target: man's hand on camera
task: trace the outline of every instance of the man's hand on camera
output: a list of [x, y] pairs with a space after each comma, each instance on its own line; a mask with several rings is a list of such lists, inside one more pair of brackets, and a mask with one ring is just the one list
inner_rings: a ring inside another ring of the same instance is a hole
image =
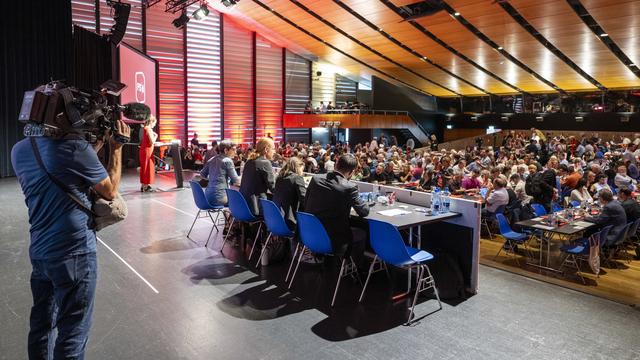
[[121, 120], [117, 120], [116, 126], [117, 132], [111, 136], [110, 143], [112, 149], [120, 149], [123, 145], [123, 143], [117, 140], [118, 137], [123, 138], [130, 138], [131, 131], [129, 126]]

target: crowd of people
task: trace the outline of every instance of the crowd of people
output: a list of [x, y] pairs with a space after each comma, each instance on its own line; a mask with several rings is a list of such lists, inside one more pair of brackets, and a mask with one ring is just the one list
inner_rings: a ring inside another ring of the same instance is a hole
[[346, 101], [339, 105], [334, 105], [332, 101], [324, 102], [325, 101], [320, 101], [319, 105], [314, 108], [309, 100], [305, 106], [304, 113], [309, 114], [313, 113], [317, 114], [332, 113], [332, 112], [343, 113], [357, 112], [370, 109], [368, 105], [357, 101], [352, 102], [350, 101]]

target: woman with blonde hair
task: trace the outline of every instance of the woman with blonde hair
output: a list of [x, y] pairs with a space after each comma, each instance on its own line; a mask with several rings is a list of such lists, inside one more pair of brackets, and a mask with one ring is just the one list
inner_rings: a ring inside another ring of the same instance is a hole
[[141, 192], [149, 192], [153, 191], [151, 185], [154, 181], [155, 170], [155, 166], [153, 158], [154, 143], [158, 135], [153, 130], [157, 122], [156, 118], [151, 114], [147, 120], [146, 120], [142, 129], [141, 130], [142, 134], [139, 148], [140, 174]]
[[273, 191], [275, 183], [274, 174], [271, 162], [275, 152], [275, 146], [272, 139], [264, 137], [258, 140], [255, 148], [255, 152], [251, 154], [243, 169], [240, 191], [246, 199], [249, 206], [254, 215], [260, 215], [259, 204], [259, 198], [267, 199], [267, 190]]
[[290, 229], [295, 229], [296, 223], [295, 213], [302, 209], [306, 192], [305, 182], [303, 176], [304, 162], [297, 157], [291, 157], [285, 161], [284, 165], [278, 174], [273, 193], [273, 200], [284, 212], [284, 217], [286, 222]]

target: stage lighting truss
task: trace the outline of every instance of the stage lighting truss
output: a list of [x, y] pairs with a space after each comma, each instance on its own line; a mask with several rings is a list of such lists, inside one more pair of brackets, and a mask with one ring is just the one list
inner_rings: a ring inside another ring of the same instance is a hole
[[166, 3], [165, 12], [177, 13], [177, 12], [185, 10], [187, 7], [193, 4], [198, 2], [200, 0], [167, 0]]

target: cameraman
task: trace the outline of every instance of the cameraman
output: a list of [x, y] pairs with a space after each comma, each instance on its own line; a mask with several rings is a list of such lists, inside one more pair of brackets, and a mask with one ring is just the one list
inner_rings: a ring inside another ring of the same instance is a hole
[[[83, 359], [90, 328], [97, 279], [96, 234], [92, 227], [93, 218], [69, 197], [64, 191], [51, 180], [38, 164], [30, 138], [24, 138], [13, 147], [11, 157], [13, 166], [26, 199], [29, 215], [31, 242], [29, 252], [32, 265], [31, 286], [33, 301], [30, 318], [30, 329], [28, 339], [28, 354], [30, 359], [47, 359], [52, 355], [48, 353], [48, 343], [56, 326], [58, 332], [52, 358], [59, 359], [66, 358]], [[121, 176], [121, 161], [122, 143], [115, 140], [115, 134], [110, 139], [110, 160], [107, 170], [103, 167], [96, 153], [103, 143], [97, 144], [93, 147], [70, 129], [63, 138], [39, 137], [35, 138], [44, 165], [48, 172], [67, 186], [89, 209], [92, 205], [88, 195], [91, 187], [105, 199], [111, 200], [117, 195]], [[119, 136], [130, 137], [130, 127], [119, 120], [116, 127]]]

